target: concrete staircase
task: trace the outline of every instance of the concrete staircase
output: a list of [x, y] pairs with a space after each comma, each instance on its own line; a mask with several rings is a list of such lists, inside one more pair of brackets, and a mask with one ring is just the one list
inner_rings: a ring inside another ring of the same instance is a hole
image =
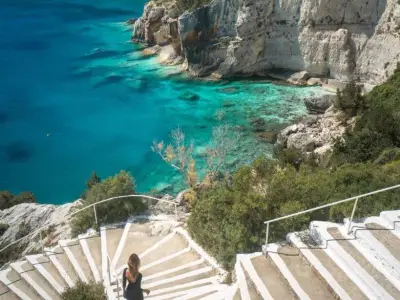
[[237, 280], [237, 289], [234, 295], [234, 299], [250, 300], [257, 299], [308, 299], [340, 299], [351, 300], [378, 299], [391, 300], [400, 299], [400, 211], [381, 212], [380, 217], [371, 217], [366, 219], [361, 223], [352, 223], [350, 236], [347, 233], [348, 219], [342, 224], [315, 221], [311, 223], [308, 231], [287, 234], [287, 242], [281, 243], [269, 244], [263, 247], [263, 253], [238, 254], [235, 269]]
[[73, 287], [78, 280], [85, 282], [95, 281], [103, 283], [109, 299], [123, 299], [121, 286], [123, 270], [131, 253], [137, 253], [141, 259], [141, 271], [143, 275], [142, 287], [150, 289], [152, 294], [144, 298], [150, 300], [177, 299], [224, 299], [227, 286], [219, 283], [221, 271], [218, 266], [197, 244], [192, 241], [184, 229], [176, 221], [166, 220], [151, 221], [145, 220], [136, 220], [117, 226], [102, 227], [99, 233], [93, 232], [71, 240], [60, 240], [58, 245], [50, 249], [45, 248], [45, 254], [28, 255], [22, 260], [10, 264], [7, 269], [0, 271], [0, 300], [11, 300], [15, 299], [30, 300], [42, 299], [49, 300], [56, 300], [61, 299], [60, 294], [68, 287]]
[[108, 299], [122, 299], [121, 275], [131, 253], [137, 253], [141, 257], [143, 279], [142, 286], [151, 290], [151, 294], [145, 297], [146, 300], [224, 299], [231, 300], [277, 299], [282, 300], [297, 299], [308, 300], [352, 299], [356, 300], [373, 299], [391, 300], [400, 299], [400, 211], [381, 212], [380, 217], [370, 217], [359, 223], [352, 222], [351, 235], [347, 235], [348, 219], [342, 224], [314, 221], [307, 231], [287, 234], [287, 242], [269, 244], [263, 247], [263, 252], [247, 254], [238, 254], [235, 269], [236, 281], [230, 286], [220, 283], [223, 272], [215, 261], [206, 254], [189, 236], [179, 223], [167, 219], [150, 221], [137, 219], [121, 225], [102, 227], [99, 233], [94, 232], [80, 236], [76, 239], [59, 241], [58, 245], [50, 249], [45, 249], [46, 254], [27, 255], [23, 260], [11, 263], [7, 269], [0, 271], [0, 300], [34, 300], [38, 299], [58, 300], [65, 288], [74, 286], [78, 280], [86, 282], [94, 281], [103, 283]]

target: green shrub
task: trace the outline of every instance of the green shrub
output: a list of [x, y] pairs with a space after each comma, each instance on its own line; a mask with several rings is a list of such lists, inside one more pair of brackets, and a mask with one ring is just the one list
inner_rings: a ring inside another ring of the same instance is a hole
[[[0, 266], [1, 266], [8, 262], [13, 261], [14, 261], [21, 258], [21, 256], [27, 245], [27, 244], [28, 243], [24, 242], [22, 243], [16, 244], [9, 247], [0, 253]], [[2, 249], [8, 245], [6, 244], [0, 244], [0, 249]]]
[[400, 148], [388, 148], [390, 149], [385, 149], [374, 162], [376, 164], [378, 164], [383, 165], [393, 161], [396, 161], [400, 160]]
[[[239, 168], [233, 175], [231, 185], [225, 182], [219, 183], [216, 187], [198, 192], [198, 197], [188, 221], [188, 228], [193, 238], [215, 257], [227, 269], [233, 269], [236, 253], [260, 251], [262, 245], [265, 241], [265, 228], [264, 221], [286, 215], [388, 186], [397, 184], [400, 177], [400, 163], [392, 163], [388, 165], [381, 166], [374, 164], [361, 164], [345, 165], [332, 169], [324, 169], [302, 164], [298, 170], [289, 164], [283, 166], [276, 162], [258, 158], [252, 165]], [[270, 242], [279, 239], [284, 239], [287, 233], [308, 228], [310, 220], [325, 220], [342, 221], [343, 217], [349, 217], [351, 212], [352, 204], [348, 203], [271, 224], [270, 231]], [[356, 216], [374, 215], [385, 209], [394, 208], [400, 204], [400, 196], [398, 192], [381, 194], [359, 202]]]
[[29, 192], [23, 192], [19, 194], [14, 195], [8, 191], [0, 191], [0, 210], [3, 210], [22, 203], [35, 203], [36, 201], [35, 197], [34, 197], [33, 193]]
[[17, 240], [28, 235], [28, 234], [32, 232], [32, 229], [29, 224], [27, 224], [23, 222], [19, 225], [18, 232], [16, 234], [15, 239]]
[[397, 70], [391, 78], [385, 83], [375, 88], [363, 98], [364, 104], [362, 115], [357, 119], [354, 131], [345, 133], [343, 142], [335, 147], [333, 157], [335, 164], [341, 164], [349, 162], [365, 162], [371, 160], [376, 160], [383, 150], [387, 148], [400, 147], [400, 70]]
[[335, 107], [343, 111], [348, 117], [352, 117], [362, 112], [365, 108], [365, 100], [361, 93], [361, 87], [356, 85], [355, 81], [350, 81], [345, 87], [342, 91], [337, 90], [337, 96], [335, 104]]
[[103, 286], [101, 283], [84, 283], [79, 280], [74, 287], [68, 287], [61, 295], [61, 300], [108, 300]]
[[[135, 186], [133, 177], [125, 171], [122, 171], [115, 176], [107, 178], [99, 183], [93, 185], [88, 191], [82, 205], [79, 206], [75, 209], [80, 209], [86, 206], [112, 197], [135, 194]], [[96, 206], [97, 217], [99, 224], [106, 224], [124, 221], [128, 216], [138, 213], [143, 212], [146, 208], [143, 202], [138, 197], [133, 197], [131, 198], [125, 198], [104, 203]], [[95, 218], [93, 209], [87, 209], [74, 216], [72, 220], [72, 232], [74, 236], [84, 232], [90, 228], [96, 228]]]

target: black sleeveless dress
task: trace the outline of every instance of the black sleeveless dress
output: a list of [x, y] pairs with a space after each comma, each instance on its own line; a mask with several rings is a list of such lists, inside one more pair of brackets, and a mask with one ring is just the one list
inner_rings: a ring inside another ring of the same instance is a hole
[[124, 298], [128, 300], [142, 300], [144, 299], [143, 294], [142, 288], [141, 287], [142, 275], [140, 272], [135, 282], [133, 283], [128, 280], [126, 276], [126, 274], [127, 268], [125, 268], [123, 272], [123, 282]]

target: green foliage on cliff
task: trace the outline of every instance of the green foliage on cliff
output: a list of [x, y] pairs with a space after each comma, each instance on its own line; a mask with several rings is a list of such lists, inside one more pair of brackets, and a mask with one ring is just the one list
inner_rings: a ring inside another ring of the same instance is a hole
[[[390, 79], [385, 83], [376, 87], [368, 94], [363, 98], [364, 104], [363, 113], [357, 120], [354, 130], [346, 133], [343, 141], [338, 141], [335, 146], [333, 160], [334, 164], [351, 163], [373, 161], [387, 148], [400, 147], [400, 69], [398, 69]], [[354, 97], [349, 93], [344, 93], [351, 102]]]
[[106, 300], [107, 298], [105, 293], [104, 286], [100, 283], [84, 283], [80, 281], [73, 287], [68, 287], [61, 295], [61, 300]]
[[[87, 192], [82, 204], [76, 208], [80, 209], [84, 207], [108, 198], [119, 196], [135, 194], [135, 185], [133, 177], [127, 171], [121, 171], [113, 177], [109, 177], [98, 183], [94, 183]], [[145, 204], [138, 197], [133, 197], [131, 198], [125, 198], [100, 204], [96, 206], [97, 217], [99, 225], [104, 224], [108, 224], [125, 220], [129, 216], [138, 213], [143, 212], [146, 208]], [[85, 231], [90, 228], [97, 228], [93, 209], [88, 209], [77, 214], [72, 220], [72, 229], [73, 235], [77, 235]]]
[[[297, 170], [290, 163], [284, 164], [263, 159], [258, 159], [250, 165], [239, 169], [233, 174], [232, 183], [222, 182], [213, 188], [200, 191], [188, 222], [189, 230], [195, 240], [213, 255], [228, 269], [233, 267], [237, 253], [245, 252], [260, 251], [262, 245], [265, 241], [265, 228], [264, 221], [324, 204], [392, 185], [397, 184], [400, 177], [400, 162], [379, 166], [371, 163], [363, 164], [344, 165], [334, 169], [316, 168], [302, 163]], [[306, 229], [311, 220], [327, 220], [340, 221], [351, 214], [352, 204], [345, 204], [272, 224], [270, 230], [270, 241], [285, 238], [285, 234], [292, 231]], [[379, 195], [361, 201], [356, 212], [356, 216], [372, 215], [391, 208], [397, 208], [400, 201], [400, 194], [394, 192]]]
[[361, 87], [356, 85], [355, 81], [350, 81], [346, 86], [343, 91], [337, 90], [337, 98], [335, 103], [335, 107], [343, 111], [348, 117], [352, 117], [356, 115], [361, 113], [365, 108], [365, 98], [361, 94]]
[[0, 210], [6, 209], [11, 207], [22, 203], [35, 203], [36, 201], [35, 197], [34, 197], [33, 193], [29, 192], [23, 192], [19, 194], [13, 194], [8, 191], [0, 191]]

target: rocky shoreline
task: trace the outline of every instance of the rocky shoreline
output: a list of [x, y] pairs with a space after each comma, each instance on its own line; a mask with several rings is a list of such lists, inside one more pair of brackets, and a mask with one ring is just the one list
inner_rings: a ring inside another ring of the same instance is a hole
[[[142, 16], [133, 23], [133, 41], [159, 47], [166, 63], [182, 63], [182, 68], [192, 76], [201, 77], [207, 76], [217, 79], [240, 75], [247, 76], [255, 76], [268, 73], [275, 74], [274, 70], [285, 70], [277, 75], [287, 77], [282, 73], [294, 73], [305, 71], [311, 79], [311, 83], [325, 85], [327, 89], [335, 90], [342, 87], [347, 81], [353, 80], [364, 84], [367, 92], [374, 85], [384, 82], [393, 72], [400, 57], [400, 3], [396, 1], [385, 1], [375, 0], [367, 2], [357, 1], [350, 4], [345, 0], [323, 0], [317, 4], [309, 0], [299, 2], [291, 0], [277, 2], [272, 0], [238, 1], [219, 0], [198, 2], [194, 1], [172, 0], [161, 1], [153, 0], [146, 4]], [[299, 75], [294, 74], [295, 83]]]

